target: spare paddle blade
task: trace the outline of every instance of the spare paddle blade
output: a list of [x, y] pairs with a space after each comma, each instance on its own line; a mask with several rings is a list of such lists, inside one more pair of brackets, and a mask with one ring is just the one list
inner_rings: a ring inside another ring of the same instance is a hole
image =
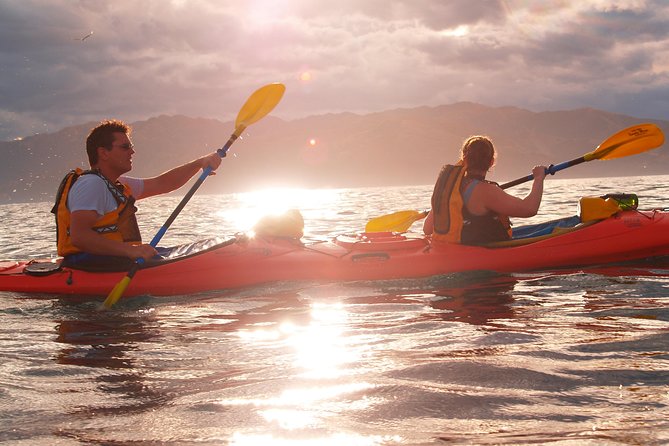
[[404, 211], [400, 211], [371, 219], [365, 226], [365, 232], [406, 232], [413, 223], [423, 218], [427, 215], [427, 211], [406, 210]]
[[111, 308], [121, 297], [124, 293], [130, 283], [131, 279], [127, 274], [123, 279], [116, 284], [108, 296], [105, 300], [103, 304], [106, 308]]
[[654, 124], [647, 123], [633, 126], [625, 129], [617, 133], [606, 140], [592, 152], [588, 153], [584, 157], [586, 161], [597, 159], [607, 160], [629, 156], [637, 154], [660, 147], [664, 142], [664, 135], [661, 129]]
[[273, 83], [264, 86], [255, 91], [247, 100], [239, 112], [235, 124], [236, 129], [243, 129], [256, 122], [271, 112], [280, 101], [285, 91], [285, 86], [280, 83]]

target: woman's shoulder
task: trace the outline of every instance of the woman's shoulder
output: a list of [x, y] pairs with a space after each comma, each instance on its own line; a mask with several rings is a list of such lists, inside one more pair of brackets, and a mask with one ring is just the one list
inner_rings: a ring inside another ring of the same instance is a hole
[[501, 190], [498, 183], [483, 179], [471, 178], [464, 178], [461, 187], [464, 189], [472, 190], [475, 188], [478, 190], [491, 190], [496, 189]]
[[485, 180], [471, 178], [467, 182], [463, 182], [461, 190], [464, 202], [476, 207], [476, 203], [486, 205], [491, 201], [495, 199], [496, 193], [495, 189], [502, 190], [494, 183], [489, 182]]
[[495, 201], [504, 200], [504, 196], [507, 195], [499, 186], [497, 183], [492, 182], [485, 180], [480, 180], [473, 182], [465, 189], [464, 193], [475, 197], [476, 201], [481, 202], [487, 206]]

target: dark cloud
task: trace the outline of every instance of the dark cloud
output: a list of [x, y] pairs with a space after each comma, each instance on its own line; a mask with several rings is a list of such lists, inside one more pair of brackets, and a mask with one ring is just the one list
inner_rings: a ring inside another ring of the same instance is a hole
[[[414, 1], [346, 0], [331, 2], [308, 0], [225, 2], [210, 0], [158, 0], [101, 2], [96, 0], [26, 0], [0, 3], [0, 139], [7, 139], [112, 116], [131, 121], [161, 114], [181, 114], [231, 119], [250, 92], [262, 84], [275, 81], [285, 82], [289, 91], [275, 113], [288, 118], [333, 111], [365, 112], [384, 109], [466, 101], [540, 109], [592, 107], [628, 114], [643, 112], [646, 117], [665, 118], [669, 80], [669, 5], [662, 1], [529, 2], [516, 0], [463, 1], [418, 0]], [[305, 71], [312, 79], [299, 81]]]

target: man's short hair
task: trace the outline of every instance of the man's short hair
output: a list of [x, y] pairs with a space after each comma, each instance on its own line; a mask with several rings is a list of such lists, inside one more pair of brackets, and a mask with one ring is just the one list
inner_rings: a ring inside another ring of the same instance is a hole
[[114, 139], [114, 133], [120, 132], [128, 135], [132, 132], [130, 126], [119, 120], [108, 120], [100, 122], [100, 124], [91, 130], [86, 140], [86, 149], [89, 160], [89, 163], [91, 167], [95, 166], [98, 162], [98, 158], [97, 147], [104, 147], [110, 150]]

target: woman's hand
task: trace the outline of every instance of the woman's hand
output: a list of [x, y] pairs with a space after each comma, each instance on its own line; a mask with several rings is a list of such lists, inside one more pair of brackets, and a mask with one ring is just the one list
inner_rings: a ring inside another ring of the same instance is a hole
[[535, 166], [532, 171], [533, 177], [537, 180], [542, 181], [544, 180], [546, 176], [546, 172], [547, 168], [545, 166], [541, 165], [542, 166]]

